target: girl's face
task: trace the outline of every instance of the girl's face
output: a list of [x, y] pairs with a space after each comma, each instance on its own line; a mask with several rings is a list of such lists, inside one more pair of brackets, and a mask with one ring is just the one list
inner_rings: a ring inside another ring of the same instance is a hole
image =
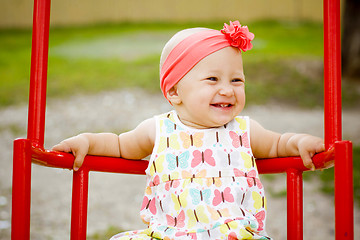
[[243, 110], [245, 103], [245, 79], [243, 71], [242, 56], [238, 49], [231, 47], [226, 47], [207, 56], [198, 63], [177, 83], [173, 89], [169, 91], [169, 95], [172, 95], [171, 101], [178, 113], [180, 120], [186, 125], [197, 128], [207, 128], [223, 126], [229, 122]]

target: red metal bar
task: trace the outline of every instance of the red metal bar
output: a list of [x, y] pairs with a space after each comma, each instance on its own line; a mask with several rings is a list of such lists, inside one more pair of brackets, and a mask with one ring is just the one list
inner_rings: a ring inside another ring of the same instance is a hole
[[35, 0], [34, 4], [32, 46], [31, 60], [30, 83], [29, 103], [28, 120], [28, 125], [27, 138], [31, 140], [33, 144], [43, 146], [44, 140], [45, 117], [46, 97], [47, 74], [48, 60], [49, 25], [50, 17], [50, 0]]
[[341, 44], [340, 21], [340, 0], [324, 0], [324, 11], [323, 15], [324, 21], [324, 128], [325, 144], [327, 149], [336, 141], [340, 141], [342, 137], [341, 108]]
[[288, 169], [287, 172], [287, 239], [296, 240], [303, 240], [303, 187], [302, 172], [296, 169]]
[[33, 19], [32, 47], [31, 62], [30, 85], [28, 119], [28, 127], [27, 136], [28, 140], [20, 139], [14, 141], [13, 170], [13, 183], [12, 206], [12, 224], [11, 237], [13, 240], [24, 239], [30, 239], [30, 216], [31, 194], [31, 145], [43, 146], [44, 140], [45, 114], [46, 87], [47, 75], [48, 47], [49, 26], [50, 4], [50, 0], [34, 0]]
[[352, 143], [347, 141], [336, 142], [342, 140], [341, 97], [341, 45], [340, 0], [324, 0], [324, 101], [325, 99], [324, 107], [325, 119], [324, 117], [325, 129], [325, 144], [328, 149], [333, 143], [335, 146], [335, 233], [337, 240], [354, 239], [353, 192], [352, 153]]
[[12, 195], [12, 199], [11, 240], [20, 240], [30, 239], [30, 215], [31, 181], [31, 144], [29, 140], [23, 139], [19, 139], [14, 141], [13, 160], [13, 174]]
[[[141, 174], [145, 174], [144, 172], [147, 167], [148, 163], [147, 161], [132, 160], [117, 158], [94, 156], [86, 156], [83, 166], [91, 171], [95, 171], [119, 173]], [[286, 158], [260, 159], [256, 161], [259, 173], [264, 174], [285, 173], [289, 168], [301, 171], [305, 171], [309, 170], [304, 166], [300, 157], [288, 157]], [[72, 169], [74, 158], [72, 154], [60, 152], [56, 152], [33, 147], [32, 150], [32, 161], [37, 164], [49, 167]], [[317, 169], [321, 169], [328, 168], [333, 166], [334, 154], [335, 150], [332, 148], [324, 153], [317, 154], [313, 157], [313, 161]]]
[[73, 173], [73, 183], [72, 202], [71, 225], [71, 240], [86, 240], [87, 218], [88, 193], [88, 182], [89, 172], [86, 168], [82, 168], [78, 171]]
[[[145, 170], [148, 164], [148, 161], [134, 160], [130, 160], [121, 158], [117, 158], [96, 156], [91, 156], [87, 155], [85, 159], [83, 166], [90, 171], [110, 172], [117, 173], [141, 174], [145, 174]], [[61, 168], [72, 169], [74, 160], [74, 156], [72, 154], [61, 152], [56, 152], [33, 147], [32, 150], [32, 154], [33, 162], [42, 165], [49, 167], [54, 167]]]
[[[256, 160], [257, 167], [260, 174], [273, 174], [286, 172], [289, 169], [296, 169], [299, 171], [308, 171], [309, 169], [304, 166], [301, 157], [282, 157], [284, 158], [261, 159]], [[313, 162], [317, 170], [318, 169], [325, 169], [333, 166], [334, 156], [334, 148], [332, 148], [327, 151], [317, 154], [313, 158]]]
[[354, 205], [353, 200], [353, 175], [352, 152], [352, 143], [348, 141], [344, 141], [340, 142], [336, 142], [335, 145], [335, 180], [335, 235], [337, 240], [354, 240], [354, 214], [353, 209]]

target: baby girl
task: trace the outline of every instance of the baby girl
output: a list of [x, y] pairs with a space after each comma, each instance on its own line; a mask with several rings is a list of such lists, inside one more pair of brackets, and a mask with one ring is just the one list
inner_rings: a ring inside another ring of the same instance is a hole
[[313, 170], [312, 156], [324, 150], [323, 139], [309, 135], [290, 133], [281, 134], [265, 129], [256, 121], [246, 116], [239, 116], [245, 106], [245, 78], [242, 59], [242, 53], [252, 48], [253, 33], [236, 21], [225, 24], [222, 30], [199, 28], [186, 29], [175, 34], [163, 48], [160, 63], [160, 84], [163, 94], [174, 110], [148, 119], [139, 124], [134, 130], [117, 135], [110, 133], [86, 133], [67, 139], [52, 148], [58, 151], [71, 152], [75, 155], [74, 171], [80, 169], [86, 154], [127, 158], [140, 160], [151, 154], [147, 171], [147, 184], [140, 214], [143, 221], [149, 226], [145, 229], [117, 234], [111, 239], [271, 239], [265, 231], [266, 203], [263, 186], [260, 180], [256, 165], [256, 159], [295, 156], [301, 156], [305, 166]]

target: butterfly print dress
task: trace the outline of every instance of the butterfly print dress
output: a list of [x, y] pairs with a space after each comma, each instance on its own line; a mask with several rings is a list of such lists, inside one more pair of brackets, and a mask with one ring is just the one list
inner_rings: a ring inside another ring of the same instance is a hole
[[149, 225], [147, 229], [116, 234], [112, 239], [233, 239], [270, 239], [265, 231], [266, 203], [263, 186], [260, 180], [255, 161], [250, 147], [249, 130], [249, 117], [237, 117], [225, 126], [208, 129], [196, 129], [188, 127], [181, 123], [175, 111], [156, 116], [156, 139], [154, 148], [147, 170], [147, 185], [140, 213], [142, 220]]

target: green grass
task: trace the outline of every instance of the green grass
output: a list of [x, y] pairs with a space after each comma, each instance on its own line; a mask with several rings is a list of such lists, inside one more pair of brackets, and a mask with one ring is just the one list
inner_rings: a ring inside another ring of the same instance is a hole
[[254, 32], [255, 36], [253, 50], [248, 53], [250, 61], [274, 60], [278, 59], [306, 57], [313, 58], [321, 58], [323, 54], [323, 29], [321, 24], [305, 22], [301, 23], [266, 21], [268, 22], [256, 22], [252, 24], [249, 24], [249, 28]]
[[29, 78], [31, 43], [31, 35], [29, 31], [0, 31], [0, 102], [0, 106], [5, 106], [20, 102], [24, 102], [28, 93], [27, 93]]
[[[161, 51], [135, 59], [127, 59], [111, 56], [107, 58], [94, 58], [84, 56], [70, 57], [53, 53], [57, 47], [75, 43], [87, 45], [92, 42], [110, 38], [140, 34], [145, 31], [157, 34], [167, 33], [170, 37], [174, 32], [187, 27], [202, 26], [214, 28], [222, 28], [220, 23], [192, 23], [182, 24], [148, 23], [144, 24], [124, 23], [123, 24], [51, 29], [50, 34], [49, 66], [48, 75], [48, 97], [52, 98], [63, 97], [80, 93], [93, 93], [105, 90], [129, 87], [141, 87], [152, 91], [159, 92], [158, 75], [158, 62]], [[277, 100], [300, 106], [309, 107], [316, 106], [322, 103], [322, 75], [309, 76], [296, 70], [296, 62], [322, 61], [322, 25], [317, 23], [286, 23], [271, 21], [261, 21], [263, 22], [246, 23], [255, 34], [254, 48], [244, 54], [244, 65], [247, 78], [247, 93], [248, 103], [260, 104], [270, 100]], [[30, 72], [31, 30], [0, 30], [0, 107], [27, 102], [28, 96], [28, 84]], [[343, 105], [349, 105], [360, 98], [359, 94], [351, 86], [345, 86], [346, 98]], [[97, 49], [89, 49], [90, 52]], [[144, 38], [144, 43], [148, 42]]]

